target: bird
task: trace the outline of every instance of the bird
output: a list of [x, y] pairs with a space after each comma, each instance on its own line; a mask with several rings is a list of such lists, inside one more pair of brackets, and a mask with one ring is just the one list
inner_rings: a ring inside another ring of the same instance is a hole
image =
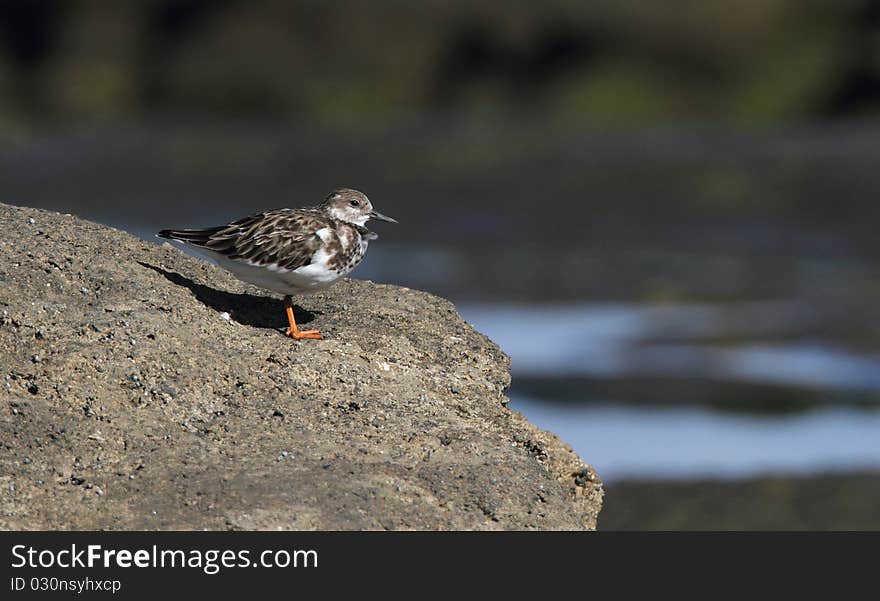
[[322, 339], [319, 330], [300, 330], [295, 321], [291, 296], [312, 293], [327, 288], [354, 269], [363, 259], [370, 241], [379, 236], [364, 226], [369, 219], [394, 223], [398, 221], [374, 210], [371, 202], [364, 192], [349, 188], [339, 188], [328, 194], [320, 205], [302, 208], [281, 208], [258, 213], [223, 225], [201, 229], [164, 229], [157, 233], [158, 237], [180, 242], [203, 256], [211, 259], [238, 279], [284, 296], [285, 311], [289, 324], [286, 335], [294, 339]]

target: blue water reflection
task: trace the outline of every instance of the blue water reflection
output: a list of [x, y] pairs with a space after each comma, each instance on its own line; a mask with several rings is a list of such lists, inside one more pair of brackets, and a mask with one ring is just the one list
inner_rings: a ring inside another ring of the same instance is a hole
[[[822, 342], [749, 341], [721, 344], [713, 341], [731, 331], [756, 335], [779, 333], [780, 327], [800, 327], [786, 303], [756, 303], [736, 305], [689, 305], [667, 306], [634, 305], [524, 306], [465, 306], [460, 308], [465, 318], [498, 343], [512, 358], [511, 407], [524, 413], [534, 423], [559, 435], [597, 468], [603, 478], [610, 481], [628, 477], [739, 477], [772, 472], [802, 473], [857, 469], [880, 469], [880, 409], [832, 405], [805, 413], [738, 414], [697, 406], [657, 407], [627, 404], [627, 399], [584, 398], [582, 402], [530, 397], [519, 392], [516, 383], [531, 378], [553, 378], [561, 382], [580, 377], [626, 380], [635, 376], [661, 376], [674, 385], [675, 379], [702, 378], [709, 381], [772, 384], [822, 395], [842, 391], [880, 391], [880, 356], [838, 348]], [[532, 324], [540, 324], [540, 335], [524, 335]], [[770, 324], [767, 315], [789, 315]]]

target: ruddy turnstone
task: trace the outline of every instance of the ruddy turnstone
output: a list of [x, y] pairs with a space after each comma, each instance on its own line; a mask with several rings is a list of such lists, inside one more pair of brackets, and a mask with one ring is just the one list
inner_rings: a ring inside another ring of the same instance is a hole
[[370, 218], [395, 223], [393, 219], [375, 211], [366, 195], [354, 189], [337, 189], [327, 196], [320, 206], [296, 209], [281, 208], [246, 217], [226, 225], [202, 229], [161, 230], [157, 236], [182, 242], [199, 253], [212, 259], [240, 280], [284, 295], [285, 310], [289, 321], [288, 335], [296, 339], [321, 339], [318, 330], [301, 331], [295, 322], [291, 295], [311, 293], [326, 288], [353, 270], [361, 261], [371, 240], [378, 237], [364, 226]]

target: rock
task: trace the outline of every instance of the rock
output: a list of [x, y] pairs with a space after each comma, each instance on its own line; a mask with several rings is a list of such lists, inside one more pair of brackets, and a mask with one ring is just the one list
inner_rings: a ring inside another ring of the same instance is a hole
[[285, 318], [280, 300], [166, 244], [160, 245], [70, 216], [0, 204], [0, 312], [0, 366], [5, 383], [0, 421], [0, 529], [594, 529], [602, 497], [601, 480], [566, 445], [507, 408], [508, 359], [495, 344], [463, 322], [451, 303], [420, 291], [348, 279], [321, 294], [296, 300], [299, 323], [322, 331], [327, 339], [295, 341], [284, 336]]

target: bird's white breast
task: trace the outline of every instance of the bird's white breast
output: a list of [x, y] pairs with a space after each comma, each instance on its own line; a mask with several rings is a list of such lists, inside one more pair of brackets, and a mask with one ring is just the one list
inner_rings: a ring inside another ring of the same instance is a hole
[[[325, 245], [318, 249], [313, 256], [310, 264], [291, 270], [275, 265], [261, 265], [248, 261], [230, 258], [222, 254], [202, 248], [194, 247], [194, 249], [217, 262], [219, 266], [233, 274], [239, 280], [285, 295], [305, 294], [318, 291], [328, 287], [355, 268], [366, 251], [369, 241], [358, 234], [357, 239], [359, 255], [356, 260], [331, 267], [332, 258]], [[344, 252], [348, 252], [355, 241], [343, 235], [340, 240]], [[326, 243], [330, 241], [332, 234], [327, 227], [315, 233]]]

